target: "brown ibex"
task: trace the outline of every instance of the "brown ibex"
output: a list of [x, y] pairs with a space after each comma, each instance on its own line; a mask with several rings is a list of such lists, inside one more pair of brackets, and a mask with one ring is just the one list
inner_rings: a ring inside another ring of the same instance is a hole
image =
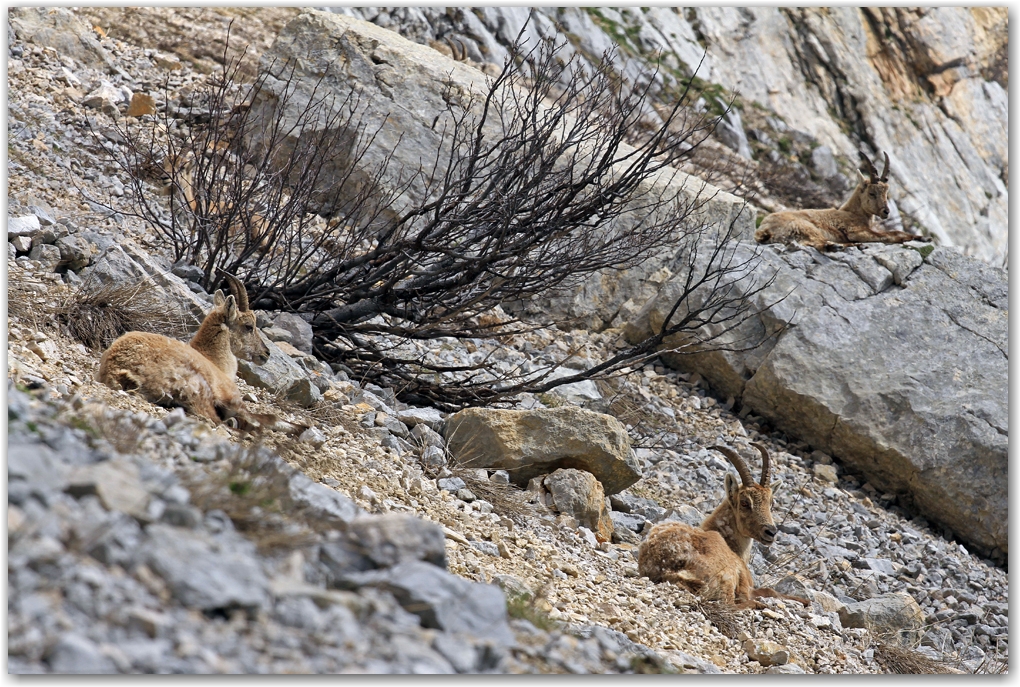
[[862, 166], [869, 174], [867, 179], [858, 168], [859, 182], [850, 198], [839, 209], [811, 209], [777, 212], [765, 216], [755, 234], [755, 239], [760, 243], [783, 243], [796, 242], [822, 250], [831, 250], [866, 242], [901, 243], [914, 240], [929, 241], [926, 237], [901, 231], [881, 231], [872, 228], [873, 215], [888, 218], [890, 212], [887, 199], [889, 162], [888, 154], [884, 153], [884, 167], [880, 176], [868, 157], [861, 152]]
[[751, 443], [761, 453], [763, 463], [760, 483], [755, 483], [744, 461], [731, 449], [720, 446], [711, 447], [724, 455], [736, 469], [742, 482], [738, 484], [732, 473], [727, 473], [724, 480], [726, 497], [698, 528], [677, 522], [661, 523], [653, 527], [639, 549], [639, 572], [654, 582], [671, 582], [709, 600], [718, 600], [740, 608], [761, 608], [760, 597], [784, 598], [809, 605], [809, 600], [799, 597], [789, 596], [765, 587], [755, 588], [749, 565], [752, 538], [770, 545], [778, 533], [771, 514], [772, 501], [782, 483], [777, 481], [770, 484], [770, 456], [763, 445]]
[[247, 293], [242, 283], [231, 275], [226, 275], [230, 296], [217, 289], [214, 295], [214, 307], [207, 314], [195, 335], [188, 344], [159, 334], [133, 331], [120, 336], [102, 355], [97, 379], [111, 388], [136, 391], [149, 402], [165, 406], [182, 406], [185, 410], [208, 419], [217, 424], [229, 418], [235, 418], [239, 429], [250, 429], [275, 425], [278, 421], [275, 416], [251, 413], [246, 410], [235, 380], [239, 357], [261, 365], [268, 360], [271, 353], [257, 330], [255, 314], [249, 308]]

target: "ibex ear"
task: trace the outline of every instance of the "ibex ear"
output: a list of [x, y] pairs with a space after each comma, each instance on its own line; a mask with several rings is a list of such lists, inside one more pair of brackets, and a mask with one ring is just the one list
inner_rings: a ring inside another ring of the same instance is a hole
[[773, 500], [776, 495], [783, 486], [784, 484], [782, 481], [777, 479], [778, 480], [773, 481], [770, 487], [772, 494]]
[[214, 297], [214, 307], [219, 307], [223, 305], [225, 301], [224, 300], [224, 295], [222, 290], [217, 289], [214, 294], [213, 299]]
[[734, 508], [737, 504], [736, 500], [741, 484], [733, 473], [727, 472], [724, 478], [724, 485], [726, 493], [726, 498], [733, 503]]
[[860, 169], [857, 170], [858, 180], [859, 178], [859, 184], [864, 185], [868, 183], [868, 178], [862, 173]]
[[237, 304], [232, 294], [225, 297], [224, 304], [226, 315], [226, 319], [229, 324], [232, 324], [236, 322], [238, 315]]

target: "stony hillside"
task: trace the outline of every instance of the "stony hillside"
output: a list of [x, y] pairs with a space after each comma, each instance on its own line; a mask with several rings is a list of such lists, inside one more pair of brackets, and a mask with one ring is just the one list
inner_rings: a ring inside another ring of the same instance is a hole
[[[152, 95], [156, 109], [179, 105], [222, 59], [222, 33], [231, 18], [238, 42], [249, 45], [251, 71], [298, 9], [83, 8], [76, 10], [21, 10], [9, 15], [8, 312], [9, 671], [13, 673], [276, 673], [671, 672], [786, 673], [1004, 672], [1008, 663], [1008, 582], [1006, 572], [868, 481], [859, 470], [777, 430], [774, 421], [710, 394], [703, 375], [653, 363], [608, 381], [573, 385], [519, 398], [513, 408], [566, 417], [540, 431], [527, 422], [515, 429], [540, 446], [577, 441], [602, 456], [605, 434], [625, 430], [612, 456], [544, 467], [550, 474], [522, 489], [501, 469], [473, 469], [462, 459], [483, 450], [452, 428], [466, 425], [466, 418], [400, 402], [392, 390], [363, 383], [309, 355], [311, 330], [300, 318], [264, 310], [257, 314], [273, 354], [265, 366], [243, 365], [238, 382], [248, 404], [313, 427], [295, 436], [269, 431], [254, 436], [160, 407], [93, 381], [104, 345], [81, 338], [112, 310], [124, 318], [113, 325], [151, 328], [184, 339], [212, 300], [186, 269], [170, 265], [164, 244], [123, 205], [127, 178], [101, 156], [120, 145], [111, 127]], [[718, 504], [728, 463], [708, 447], [761, 441], [773, 454], [773, 476], [784, 481], [773, 508], [781, 534], [771, 547], [755, 546], [750, 564], [759, 583], [811, 598], [810, 607], [768, 598], [763, 610], [735, 612], [637, 574], [636, 549], [651, 524], [671, 519], [697, 523]], [[504, 341], [443, 340], [442, 353], [452, 364], [469, 364], [491, 353], [515, 365], [538, 365], [576, 349], [593, 361], [625, 345], [624, 326], [524, 333]], [[454, 17], [475, 27], [474, 42], [510, 31], [484, 12]], [[962, 233], [943, 237], [991, 260], [1001, 244]], [[820, 125], [810, 134], [851, 160], [854, 140]], [[610, 459], [625, 483], [586, 482], [576, 474], [598, 473]], [[440, 38], [427, 20], [416, 35], [396, 19], [393, 25], [421, 43]], [[686, 16], [712, 43], [711, 23]], [[889, 259], [887, 290], [903, 258]], [[725, 83], [725, 62], [718, 62], [711, 80]], [[876, 136], [879, 147], [904, 145]]]

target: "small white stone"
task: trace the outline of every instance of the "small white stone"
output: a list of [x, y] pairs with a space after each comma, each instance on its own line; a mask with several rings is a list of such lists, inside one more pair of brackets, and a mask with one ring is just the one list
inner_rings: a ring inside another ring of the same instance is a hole
[[374, 491], [366, 485], [362, 485], [358, 491], [358, 497], [374, 505], [378, 503], [378, 497]]
[[326, 438], [321, 431], [314, 427], [309, 427], [299, 435], [299, 441], [309, 443], [316, 447], [321, 446], [326, 442]]

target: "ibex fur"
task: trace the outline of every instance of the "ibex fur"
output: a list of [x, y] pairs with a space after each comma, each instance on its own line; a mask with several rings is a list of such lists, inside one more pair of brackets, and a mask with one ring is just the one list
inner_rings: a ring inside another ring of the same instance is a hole
[[887, 199], [889, 162], [888, 154], [884, 153], [884, 167], [880, 176], [869, 158], [861, 152], [862, 166], [868, 173], [867, 179], [858, 168], [859, 182], [850, 198], [839, 209], [811, 209], [777, 212], [765, 216], [755, 234], [755, 239], [760, 243], [783, 243], [796, 242], [822, 250], [831, 250], [866, 242], [901, 243], [912, 240], [923, 241], [931, 239], [901, 231], [882, 231], [872, 228], [873, 216], [888, 218], [890, 212]]
[[751, 443], [761, 453], [763, 462], [761, 480], [755, 484], [746, 465], [737, 453], [726, 447], [712, 446], [732, 463], [741, 478], [740, 485], [731, 473], [726, 474], [724, 482], [726, 494], [722, 503], [704, 520], [699, 528], [676, 522], [661, 523], [652, 528], [639, 549], [639, 572], [654, 582], [671, 582], [709, 600], [719, 600], [739, 608], [761, 608], [762, 604], [755, 599], [768, 596], [790, 599], [809, 605], [809, 601], [800, 597], [787, 596], [768, 588], [755, 588], [749, 565], [752, 538], [770, 545], [775, 539], [777, 531], [771, 512], [773, 499], [782, 483], [778, 481], [770, 483], [770, 456], [763, 445]]
[[216, 424], [233, 417], [242, 430], [276, 423], [276, 416], [255, 414], [246, 411], [235, 380], [239, 357], [261, 365], [269, 359], [270, 352], [257, 331], [255, 314], [249, 309], [247, 293], [239, 280], [228, 274], [227, 279], [230, 296], [217, 289], [214, 295], [214, 307], [207, 314], [195, 335], [188, 344], [157, 334], [142, 332], [128, 332], [117, 339], [102, 355], [97, 380], [112, 388], [136, 391], [148, 401], [165, 406], [179, 406]]

